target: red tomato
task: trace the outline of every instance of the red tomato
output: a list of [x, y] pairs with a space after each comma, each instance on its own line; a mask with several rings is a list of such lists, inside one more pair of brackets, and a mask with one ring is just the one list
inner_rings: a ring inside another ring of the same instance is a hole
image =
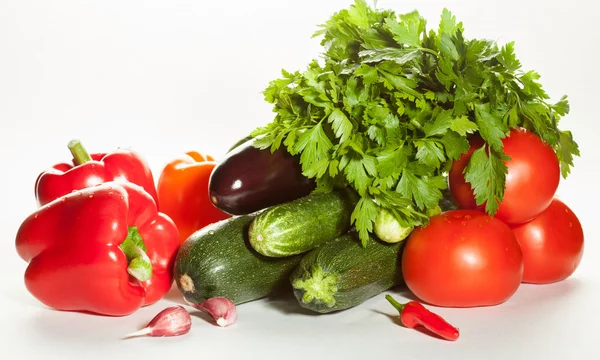
[[470, 307], [495, 305], [505, 302], [516, 292], [521, 283], [523, 271], [523, 256], [516, 237], [508, 226], [498, 219], [476, 210], [452, 210], [429, 218], [430, 222], [427, 226], [416, 228], [407, 240], [402, 257], [402, 271], [407, 286], [412, 293], [423, 301], [436, 306], [457, 307]]
[[[512, 159], [505, 162], [508, 169], [503, 200], [500, 204], [495, 216], [508, 224], [520, 224], [532, 219], [546, 209], [550, 204], [559, 185], [560, 177], [560, 168], [558, 159], [553, 149], [533, 133], [522, 129], [513, 129], [508, 136], [503, 139], [504, 152]], [[452, 196], [460, 209], [476, 209], [484, 212], [485, 204], [477, 206], [470, 184], [465, 181], [463, 172], [474, 150], [482, 146], [485, 142], [478, 135], [471, 140], [471, 149], [458, 160], [454, 162], [449, 173], [449, 188]]]
[[581, 262], [584, 246], [584, 236], [581, 224], [577, 217], [568, 206], [558, 199], [554, 199], [550, 206], [542, 213], [530, 222], [512, 228], [521, 246], [524, 259], [524, 267], [523, 282], [530, 283], [545, 284], [563, 280], [572, 275]]

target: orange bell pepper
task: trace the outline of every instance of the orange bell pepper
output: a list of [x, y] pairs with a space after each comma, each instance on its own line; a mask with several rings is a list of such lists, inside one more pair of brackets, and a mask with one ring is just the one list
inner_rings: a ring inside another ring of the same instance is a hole
[[190, 151], [175, 158], [166, 165], [160, 175], [157, 188], [158, 201], [161, 211], [169, 216], [178, 227], [180, 235], [181, 244], [194, 232], [212, 223], [231, 217], [214, 206], [209, 197], [209, 179], [217, 162], [209, 155], [205, 156], [196, 151]]

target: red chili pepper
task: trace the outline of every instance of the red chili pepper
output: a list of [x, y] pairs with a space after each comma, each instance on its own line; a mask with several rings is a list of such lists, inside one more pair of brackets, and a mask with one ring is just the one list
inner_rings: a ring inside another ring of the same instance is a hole
[[421, 326], [444, 339], [453, 341], [459, 338], [459, 330], [444, 320], [443, 318], [427, 309], [420, 303], [416, 301], [410, 301], [404, 304], [401, 304], [395, 300], [390, 295], [386, 295], [386, 299], [400, 312], [400, 319], [403, 325], [409, 328], [416, 328], [417, 326]]
[[73, 140], [67, 145], [73, 156], [73, 163], [59, 163], [38, 175], [35, 184], [35, 194], [38, 205], [42, 206], [70, 192], [110, 181], [128, 181], [143, 187], [150, 195], [158, 206], [158, 199], [152, 172], [146, 160], [138, 153], [130, 149], [121, 149], [108, 153], [89, 154], [78, 140]]
[[16, 236], [16, 249], [19, 256], [29, 263], [24, 275], [26, 288], [39, 301], [52, 308], [68, 311], [82, 311], [106, 315], [119, 316], [131, 314], [141, 307], [155, 303], [169, 291], [172, 285], [174, 260], [180, 243], [178, 230], [172, 220], [164, 214], [159, 212], [151, 196], [139, 186], [132, 183], [108, 182], [70, 193], [39, 208], [23, 221]]

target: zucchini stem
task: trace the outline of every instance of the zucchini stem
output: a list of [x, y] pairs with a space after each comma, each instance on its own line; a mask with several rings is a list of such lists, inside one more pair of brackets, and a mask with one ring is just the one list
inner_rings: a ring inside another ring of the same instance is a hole
[[292, 285], [295, 288], [303, 291], [302, 302], [306, 304], [312, 302], [325, 304], [326, 306], [331, 307], [335, 306], [336, 302], [335, 295], [338, 291], [337, 284], [339, 280], [339, 274], [328, 274], [318, 265], [311, 267], [308, 276], [294, 281]]

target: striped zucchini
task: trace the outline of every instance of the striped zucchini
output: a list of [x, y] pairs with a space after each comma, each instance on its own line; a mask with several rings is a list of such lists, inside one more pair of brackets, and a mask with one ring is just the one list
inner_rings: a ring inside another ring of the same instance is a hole
[[370, 237], [366, 247], [363, 247], [355, 232], [351, 232], [321, 246], [304, 255], [300, 263], [290, 277], [295, 296], [302, 307], [320, 313], [326, 313], [343, 310], [359, 305], [368, 299], [402, 283], [401, 262], [402, 251], [405, 241], [392, 244], [385, 243], [374, 237]]

